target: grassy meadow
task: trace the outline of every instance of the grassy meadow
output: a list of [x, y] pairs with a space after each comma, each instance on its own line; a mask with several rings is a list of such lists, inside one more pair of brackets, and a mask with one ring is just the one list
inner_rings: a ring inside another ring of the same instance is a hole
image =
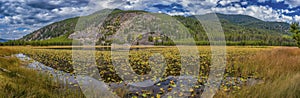
[[[230, 82], [238, 82], [237, 79], [243, 80], [252, 79], [262, 81], [251, 85], [235, 85], [233, 86], [221, 85], [219, 90], [214, 97], [217, 98], [280, 98], [300, 98], [300, 49], [292, 47], [251, 46], [226, 46], [227, 56], [226, 69], [224, 73], [224, 79], [227, 77], [232, 77], [237, 80], [233, 80]], [[71, 98], [84, 97], [81, 91], [73, 91], [62, 86], [62, 85], [51, 80], [49, 76], [41, 74], [36, 71], [24, 68], [28, 62], [23, 62], [12, 56], [13, 54], [22, 53], [33, 59], [53, 68], [70, 73], [74, 73], [72, 57], [72, 46], [43, 46], [38, 47], [28, 46], [4, 46], [0, 48], [0, 69], [6, 69], [6, 71], [0, 70], [0, 96], [11, 97], [57, 98], [62, 97]], [[180, 54], [177, 47], [171, 46], [152, 47], [150, 46], [144, 47], [134, 46], [136, 47], [131, 47], [129, 61], [134, 72], [140, 75], [145, 75], [151, 72], [151, 67], [148, 61], [151, 56], [155, 53], [159, 53], [163, 55], [166, 61], [166, 70], [163, 74], [163, 77], [172, 76], [179, 76], [182, 69], [181, 60], [187, 60], [185, 59], [180, 59]], [[122, 83], [122, 80], [114, 69], [115, 69], [112, 63], [112, 57], [108, 47], [97, 46], [95, 54], [96, 62], [101, 78], [107, 83]], [[198, 83], [203, 85], [209, 75], [211, 60], [211, 47], [207, 46], [198, 46], [200, 61], [200, 69]], [[116, 94], [123, 97], [127, 94], [123, 91], [115, 90]], [[149, 98], [160, 98], [157, 94], [156, 96], [143, 96]], [[194, 60], [192, 56], [188, 60]], [[129, 73], [122, 73], [122, 75], [126, 75]], [[192, 96], [196, 94], [191, 91]], [[180, 46], [183, 47], [189, 48], [189, 46]], [[153, 73], [157, 75], [161, 73]], [[149, 77], [150, 80], [153, 77]]]

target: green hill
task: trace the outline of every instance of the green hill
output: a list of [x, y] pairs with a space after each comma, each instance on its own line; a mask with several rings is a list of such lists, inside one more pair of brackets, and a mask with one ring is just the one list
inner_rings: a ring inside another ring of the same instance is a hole
[[23, 40], [29, 41], [38, 40], [44, 40], [51, 39], [57, 37], [59, 37], [63, 35], [68, 35], [74, 32], [75, 27], [77, 22], [79, 18], [80, 17], [74, 17], [76, 18], [72, 18], [57, 22], [54, 23], [44, 27], [38, 30], [34, 31], [34, 32], [27, 35], [20, 39]]
[[217, 14], [220, 19], [226, 20], [234, 24], [242, 26], [254, 28], [261, 29], [269, 30], [278, 31], [285, 34], [289, 34], [287, 30], [289, 29], [289, 25], [288, 23], [280, 22], [266, 22], [255, 18], [250, 16], [242, 15], [231, 15]]
[[[260, 20], [250, 16], [242, 15], [233, 15], [217, 14], [221, 22], [226, 38], [227, 44], [230, 45], [293, 45], [295, 44], [290, 36], [291, 35], [288, 31], [289, 27], [289, 23], [277, 22], [269, 22]], [[77, 17], [68, 19], [54, 23], [37, 30], [30, 34], [23, 37], [18, 41], [24, 42], [41, 43], [45, 44], [50, 43], [55, 45], [59, 43], [65, 45], [70, 45], [72, 42], [70, 35], [74, 33], [75, 29], [81, 29], [89, 26], [91, 22], [97, 22], [102, 16], [98, 13], [103, 13], [103, 11], [99, 11], [90, 15], [81, 17], [82, 18]], [[98, 36], [99, 40], [97, 44], [110, 44], [114, 39], [112, 37], [120, 27], [122, 23], [126, 22], [130, 18], [144, 13], [148, 13], [150, 12], [132, 10], [126, 11], [116, 9], [108, 16], [102, 26], [100, 27], [101, 29], [100, 35]], [[193, 16], [183, 17], [185, 16], [172, 16], [186, 26], [197, 42], [198, 45], [208, 45], [208, 39], [204, 31], [200, 22]], [[167, 45], [171, 45], [175, 44], [167, 37], [163, 36], [157, 32], [150, 32], [141, 39], [137, 40], [138, 41], [132, 44], [146, 44]], [[158, 41], [153, 42], [153, 38], [159, 38], [163, 41], [156, 42]], [[81, 23], [77, 23], [80, 18]]]

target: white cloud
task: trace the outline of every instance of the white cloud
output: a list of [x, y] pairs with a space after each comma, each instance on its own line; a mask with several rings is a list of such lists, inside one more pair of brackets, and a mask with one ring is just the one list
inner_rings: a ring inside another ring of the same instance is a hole
[[[23, 25], [19, 24], [21, 25], [7, 26], [6, 28], [2, 28], [0, 31], [0, 36], [1, 34], [0, 38], [3, 38], [13, 40], [18, 39], [27, 34], [31, 32], [33, 32], [34, 29], [39, 29], [37, 28], [41, 26], [36, 27], [27, 25]], [[27, 29], [22, 30], [18, 30], [18, 28], [21, 28], [19, 27], [25, 28]]]
[[249, 3], [246, 1], [240, 3], [243, 5], [247, 5]]
[[[281, 14], [283, 13], [293, 13], [296, 11], [283, 9], [277, 10], [267, 6], [260, 6], [252, 5], [245, 7], [241, 7], [241, 5], [248, 5], [251, 1], [239, 0], [162, 0], [164, 1], [159, 0], [59, 0], [61, 1], [53, 0], [0, 0], [0, 1], [10, 1], [8, 2], [3, 2], [0, 8], [1, 14], [6, 15], [0, 18], [0, 25], [7, 25], [9, 26], [2, 29], [0, 33], [5, 31], [11, 33], [18, 27], [23, 27], [30, 28], [26, 31], [14, 31], [16, 32], [20, 32], [15, 34], [26, 34], [46, 25], [54, 22], [60, 20], [76, 16], [83, 15], [87, 15], [99, 10], [106, 8], [118, 8], [128, 10], [134, 9], [135, 10], [144, 10], [146, 9], [155, 12], [164, 12], [170, 15], [185, 15], [187, 14], [198, 15], [215, 12], [227, 14], [238, 14], [249, 15], [257, 18], [262, 20], [271, 21], [300, 21], [300, 16], [289, 16]], [[174, 3], [181, 5], [186, 10], [191, 12], [181, 12], [171, 11], [167, 12], [157, 7], [153, 7], [153, 5], [161, 4], [162, 5], [170, 5]], [[283, 2], [290, 5], [290, 7], [295, 7], [300, 6], [300, 0], [274, 0], [277, 2]], [[217, 7], [218, 4], [227, 5], [233, 2], [239, 2], [244, 1], [239, 4], [234, 4], [227, 7]], [[265, 2], [270, 0], [258, 0], [258, 2]], [[127, 1], [131, 4], [127, 4], [126, 1]]]
[[285, 0], [276, 0], [276, 2], [283, 2]]
[[240, 0], [221, 0], [219, 3], [224, 6], [225, 5], [229, 4], [233, 2], [240, 2]]
[[282, 15], [282, 19], [281, 17], [282, 21], [287, 22], [292, 22], [293, 21], [293, 17], [284, 15], [283, 13]]
[[173, 15], [184, 15], [189, 14], [191, 13], [181, 12], [170, 12], [166, 14]]
[[299, 22], [300, 22], [300, 16], [296, 15], [294, 17], [294, 21]]
[[285, 0], [257, 0], [257, 2], [263, 3], [269, 1], [282, 2]]
[[270, 0], [259, 0], [256, 2], [261, 2], [262, 3]]
[[10, 19], [11, 21], [10, 17], [3, 17], [5, 18], [0, 18], [0, 24], [6, 24], [10, 23]]
[[55, 16], [51, 14], [47, 13], [39, 13], [35, 15], [35, 17], [41, 20], [48, 20], [46, 21], [53, 19]]
[[63, 8], [52, 9], [54, 10], [50, 11], [54, 13], [62, 16], [67, 15], [79, 15], [83, 12], [87, 11], [89, 10], [85, 7], [61, 7]]
[[285, 9], [279, 9], [278, 11], [282, 13], [287, 13], [288, 14], [289, 13], [293, 13], [297, 11]]
[[54, 5], [58, 5], [62, 3], [63, 3], [63, 1], [51, 0], [47, 2], [50, 2], [48, 3]]
[[290, 9], [291, 8], [299, 7], [300, 5], [300, 0], [285, 0], [284, 3], [289, 5]]
[[245, 8], [243, 7], [237, 7], [231, 6], [224, 8], [213, 8], [211, 9], [215, 12], [226, 14], [240, 14], [247, 15], [266, 21], [272, 21], [289, 22], [293, 20], [294, 19], [290, 16], [287, 16], [282, 14], [278, 11], [273, 9], [274, 8], [263, 6], [256, 6], [252, 5]]

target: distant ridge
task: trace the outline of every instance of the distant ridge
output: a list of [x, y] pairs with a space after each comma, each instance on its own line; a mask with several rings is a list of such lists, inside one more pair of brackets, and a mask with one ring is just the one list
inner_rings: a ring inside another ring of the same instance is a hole
[[[273, 22], [263, 21], [253, 17], [245, 15], [232, 15], [220, 14], [218, 13], [217, 15], [219, 18], [223, 28], [226, 38], [227, 43], [246, 43], [268, 45], [280, 45], [288, 43], [293, 43], [293, 39], [289, 36], [292, 34], [288, 32], [289, 27], [289, 23], [279, 22]], [[71, 41], [71, 36], [74, 32], [75, 27], [79, 18], [80, 17], [74, 17], [51, 24], [33, 32], [27, 35], [19, 40], [26, 41], [45, 41], [58, 42]], [[99, 41], [97, 44], [105, 43], [109, 44], [113, 39], [112, 35], [117, 31], [121, 24], [128, 20], [129, 18], [145, 13], [151, 13], [143, 11], [135, 10], [129, 10], [125, 11], [117, 9], [115, 9], [107, 18], [103, 24], [101, 28], [103, 32], [100, 32]], [[179, 21], [187, 27], [190, 31], [196, 41], [203, 42], [207, 43], [208, 39], [206, 34], [200, 22], [193, 16], [171, 16]], [[160, 32], [156, 32], [153, 35], [149, 34], [139, 41], [139, 39], [137, 43], [142, 44], [154, 43], [144, 39], [150, 39], [154, 37], [162, 38], [162, 42], [167, 43], [171, 41], [167, 38], [163, 38], [160, 36]], [[88, 19], [92, 21], [96, 21], [99, 16], [96, 16], [102, 11], [98, 11], [90, 15], [82, 17], [83, 18]], [[199, 17], [204, 16], [203, 14]]]
[[6, 42], [9, 41], [5, 39], [1, 39], [0, 37], [0, 42]]
[[217, 14], [217, 16], [221, 19], [226, 20], [234, 24], [247, 27], [254, 28], [270, 30], [278, 31], [285, 34], [291, 34], [288, 32], [289, 26], [289, 24], [284, 22], [273, 22], [263, 21], [259, 19], [249, 16], [245, 15], [231, 15], [221, 14]]

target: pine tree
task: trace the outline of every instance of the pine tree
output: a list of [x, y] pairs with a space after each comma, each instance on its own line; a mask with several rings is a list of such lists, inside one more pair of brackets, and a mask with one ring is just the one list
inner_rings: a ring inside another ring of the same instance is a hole
[[293, 33], [293, 38], [296, 42], [298, 47], [300, 48], [300, 28], [299, 23], [294, 22], [294, 23], [291, 24], [290, 28], [290, 32]]

